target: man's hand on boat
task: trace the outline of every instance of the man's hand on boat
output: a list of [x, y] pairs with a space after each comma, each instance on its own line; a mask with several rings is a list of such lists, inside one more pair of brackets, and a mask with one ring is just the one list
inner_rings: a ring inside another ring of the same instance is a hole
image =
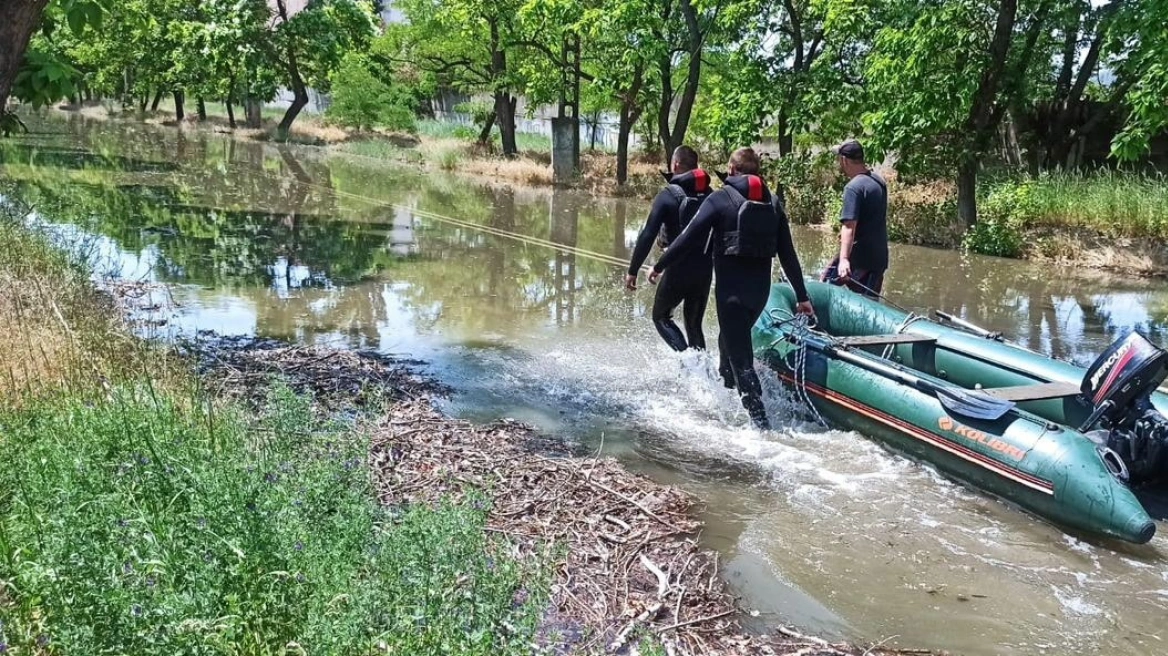
[[801, 315], [806, 315], [812, 318], [815, 317], [814, 309], [810, 301], [796, 303], [795, 310], [796, 314]]
[[837, 281], [845, 282], [849, 279], [851, 271], [850, 262], [848, 259], [842, 259], [838, 261], [837, 270]]

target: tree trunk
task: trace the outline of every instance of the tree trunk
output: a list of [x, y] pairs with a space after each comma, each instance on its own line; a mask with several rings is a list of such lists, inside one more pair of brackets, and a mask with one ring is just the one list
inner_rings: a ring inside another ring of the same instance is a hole
[[963, 232], [973, 227], [977, 220], [977, 201], [976, 197], [977, 183], [977, 175], [979, 164], [978, 158], [968, 157], [962, 159], [958, 166], [958, 219]]
[[496, 121], [496, 115], [493, 111], [487, 119], [479, 133], [478, 142], [480, 145], [484, 146], [489, 145], [490, 135]]
[[184, 103], [185, 93], [180, 90], [173, 92], [173, 95], [175, 107], [176, 121], [181, 123], [185, 118], [185, 112]]
[[[287, 67], [294, 97], [277, 128], [280, 133], [286, 134], [302, 109], [308, 102], [308, 96], [306, 88], [300, 73], [295, 51], [290, 45], [287, 53], [288, 61]], [[284, 0], [276, 0], [278, 13], [283, 22], [288, 23], [289, 17]]]
[[197, 105], [197, 114], [199, 122], [203, 122], [207, 120], [207, 114], [206, 110], [205, 101], [203, 97], [197, 97], [196, 101]]
[[262, 127], [262, 104], [259, 100], [249, 96], [245, 100], [244, 106], [245, 112], [245, 127], [253, 129], [258, 129]]
[[289, 74], [293, 88], [294, 98], [278, 126], [278, 131], [286, 134], [301, 111], [307, 104], [309, 99], [305, 85], [300, 75], [296, 58], [294, 53], [290, 51], [288, 55], [289, 59]]
[[151, 111], [157, 111], [159, 107], [163, 94], [162, 90], [160, 89], [156, 91], [151, 104]]
[[662, 85], [662, 104], [659, 115], [659, 136], [665, 152], [663, 155], [667, 169], [674, 149], [684, 142], [698, 90], [701, 70], [701, 59], [704, 38], [697, 20], [697, 14], [691, 0], [680, 0], [680, 5], [686, 22], [689, 40], [688, 47], [689, 58], [686, 82], [672, 127], [669, 120], [672, 107], [673, 96], [671, 79], [672, 73], [672, 63], [668, 55], [661, 57], [659, 63]]
[[779, 139], [778, 144], [780, 157], [790, 155], [793, 149], [793, 136], [788, 115], [788, 110], [785, 106], [780, 109], [777, 121]]
[[642, 112], [638, 99], [644, 79], [644, 65], [638, 64], [635, 69], [632, 83], [629, 88], [620, 98], [620, 117], [617, 153], [617, 170], [616, 175], [618, 187], [626, 184], [628, 177], [628, 150], [630, 134], [633, 128], [639, 119]]
[[[504, 157], [512, 157], [517, 154], [515, 116], [516, 99], [512, 97], [506, 89], [496, 89], [495, 94], [495, 109], [496, 119], [500, 129], [503, 153]], [[497, 19], [492, 18], [489, 22], [490, 31], [491, 75], [493, 81], [497, 83], [505, 76], [507, 70], [506, 53], [503, 49]]]
[[233, 97], [230, 95], [224, 100], [230, 128], [235, 129], [236, 127], [236, 123], [233, 105]]
[[514, 157], [518, 152], [516, 138], [515, 111], [517, 98], [504, 91], [495, 93], [495, 111], [500, 129], [503, 154], [506, 157]]
[[145, 113], [147, 107], [148, 101], [149, 96], [144, 95], [139, 98], [139, 113]]
[[27, 47], [32, 35], [39, 25], [41, 16], [49, 0], [3, 0], [0, 4], [4, 18], [0, 23], [0, 114], [4, 111], [10, 94], [13, 82], [22, 65]]

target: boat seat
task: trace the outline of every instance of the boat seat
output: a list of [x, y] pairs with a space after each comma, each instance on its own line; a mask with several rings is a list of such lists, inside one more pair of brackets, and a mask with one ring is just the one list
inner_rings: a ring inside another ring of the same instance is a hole
[[868, 335], [845, 337], [840, 340], [845, 346], [877, 346], [899, 344], [932, 343], [936, 343], [936, 338], [919, 335], [903, 333], [896, 334]]
[[986, 394], [1004, 401], [1022, 402], [1052, 399], [1076, 396], [1081, 393], [1080, 385], [1064, 382], [1049, 382], [1036, 384], [998, 388], [991, 388], [980, 390]]

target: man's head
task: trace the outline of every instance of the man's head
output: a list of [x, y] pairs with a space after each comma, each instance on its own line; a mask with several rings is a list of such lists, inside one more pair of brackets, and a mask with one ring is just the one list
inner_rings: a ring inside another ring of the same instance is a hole
[[731, 155], [728, 166], [730, 175], [758, 175], [761, 167], [761, 161], [759, 157], [753, 149], [748, 147], [744, 147], [736, 150]]
[[692, 170], [698, 168], [698, 155], [694, 149], [685, 145], [679, 145], [673, 152], [671, 159], [671, 167], [674, 174], [684, 173]]
[[867, 170], [867, 166], [865, 162], [863, 147], [856, 139], [850, 139], [830, 149], [836, 156], [841, 171], [849, 178], [853, 177]]

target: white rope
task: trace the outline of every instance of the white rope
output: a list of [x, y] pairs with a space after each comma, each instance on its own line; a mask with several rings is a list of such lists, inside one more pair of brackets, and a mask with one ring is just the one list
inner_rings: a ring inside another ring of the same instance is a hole
[[[812, 402], [806, 387], [807, 338], [812, 334], [809, 318], [805, 315], [798, 315], [784, 309], [777, 308], [771, 311], [770, 316], [776, 320], [776, 326], [790, 324], [794, 327], [790, 330], [791, 335], [799, 342], [794, 354], [793, 373], [795, 390], [797, 398], [807, 405], [816, 421], [825, 427], [829, 426]], [[783, 315], [787, 315], [785, 319], [779, 319]], [[787, 338], [784, 337], [774, 343]]]
[[[918, 321], [925, 320], [925, 316], [909, 312], [905, 319], [896, 330], [896, 334], [900, 334], [905, 332], [909, 326]], [[892, 344], [887, 345], [882, 353], [882, 357], [887, 360], [891, 358], [896, 345]]]

